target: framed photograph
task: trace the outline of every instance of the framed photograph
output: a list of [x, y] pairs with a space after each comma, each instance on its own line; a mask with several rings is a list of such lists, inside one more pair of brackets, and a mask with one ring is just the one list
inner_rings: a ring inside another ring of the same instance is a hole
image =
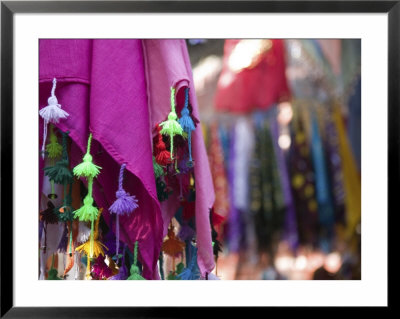
[[227, 306], [248, 312], [251, 307], [286, 307], [297, 310], [308, 307], [389, 307], [389, 211], [397, 211], [396, 195], [399, 184], [399, 148], [400, 2], [394, 1], [1, 1], [1, 304], [1, 318], [97, 317], [102, 318], [164, 317], [189, 317], [193, 307], [220, 314]]

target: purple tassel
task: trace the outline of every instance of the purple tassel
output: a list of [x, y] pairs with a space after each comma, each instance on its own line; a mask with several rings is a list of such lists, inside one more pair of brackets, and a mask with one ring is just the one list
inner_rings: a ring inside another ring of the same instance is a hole
[[113, 256], [116, 255], [116, 237], [111, 229], [110, 229], [105, 236], [103, 240], [104, 245], [108, 248], [107, 253], [109, 256]]
[[183, 223], [183, 224], [178, 234], [178, 237], [183, 241], [191, 240], [194, 237], [195, 233], [194, 229], [190, 227], [187, 223]]
[[192, 170], [192, 168], [186, 165], [188, 161], [188, 157], [186, 154], [181, 161], [178, 161], [178, 167], [180, 174], [186, 174]]
[[110, 280], [126, 280], [128, 277], [128, 271], [125, 265], [122, 265], [119, 269], [119, 273], [107, 279]]
[[65, 253], [67, 250], [68, 243], [69, 239], [67, 226], [66, 228], [65, 226], [64, 231], [58, 246], [57, 249], [60, 253]]
[[119, 245], [119, 215], [127, 215], [131, 213], [138, 207], [137, 200], [135, 196], [130, 196], [130, 194], [123, 189], [123, 175], [126, 165], [127, 164], [123, 163], [120, 168], [119, 181], [119, 187], [116, 193], [117, 198], [114, 202], [109, 209], [110, 212], [116, 214], [116, 246], [117, 264], [119, 259], [118, 257]]
[[128, 276], [130, 275], [128, 269], [126, 268], [125, 261], [125, 252], [127, 245], [126, 243], [125, 246], [123, 250], [122, 265], [119, 269], [119, 273], [107, 279], [112, 280], [127, 280]]

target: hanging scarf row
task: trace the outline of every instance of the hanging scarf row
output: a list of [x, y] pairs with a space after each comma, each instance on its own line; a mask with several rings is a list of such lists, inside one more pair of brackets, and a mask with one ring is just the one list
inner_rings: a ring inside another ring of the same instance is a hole
[[[360, 180], [344, 124], [344, 120], [336, 103], [321, 105], [315, 101], [293, 100], [293, 117], [288, 127], [278, 122], [278, 108], [274, 107], [267, 111], [254, 112], [250, 115], [242, 116], [231, 116], [221, 115], [211, 122], [203, 124], [216, 193], [225, 194], [214, 206], [215, 213], [225, 216], [220, 225], [219, 238], [224, 244], [227, 252], [252, 251], [256, 257], [265, 252], [273, 257], [280, 241], [286, 241], [294, 254], [300, 246], [318, 249], [328, 253], [336, 249], [339, 241], [351, 243], [357, 235], [356, 227], [360, 222], [361, 203]], [[290, 146], [282, 142], [282, 137], [290, 139]]]

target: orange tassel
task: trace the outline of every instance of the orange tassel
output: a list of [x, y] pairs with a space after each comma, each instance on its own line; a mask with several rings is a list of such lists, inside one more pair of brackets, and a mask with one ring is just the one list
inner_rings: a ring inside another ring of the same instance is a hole
[[185, 247], [185, 243], [179, 240], [176, 236], [174, 232], [174, 228], [171, 223], [170, 226], [168, 230], [168, 239], [165, 240], [162, 245], [162, 251], [166, 254], [174, 258], [179, 256], [183, 251]]
[[[74, 253], [71, 254], [67, 253], [67, 264], [65, 269], [64, 270], [63, 276], [65, 277], [67, 273], [71, 270], [74, 264]], [[74, 247], [74, 240], [70, 240], [72, 241], [68, 241], [67, 252], [69, 251], [74, 252], [75, 248]], [[72, 230], [71, 223], [69, 223], [68, 228], [71, 233]]]

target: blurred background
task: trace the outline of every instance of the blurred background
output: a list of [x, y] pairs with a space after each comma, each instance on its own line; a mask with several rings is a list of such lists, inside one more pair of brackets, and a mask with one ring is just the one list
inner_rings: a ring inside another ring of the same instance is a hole
[[330, 279], [361, 280], [361, 41], [355, 39], [190, 39], [187, 43], [191, 60], [203, 131], [213, 177], [216, 199], [212, 214], [214, 229], [214, 250], [218, 252], [217, 265], [214, 273], [223, 280], [236, 279], [253, 280]]

